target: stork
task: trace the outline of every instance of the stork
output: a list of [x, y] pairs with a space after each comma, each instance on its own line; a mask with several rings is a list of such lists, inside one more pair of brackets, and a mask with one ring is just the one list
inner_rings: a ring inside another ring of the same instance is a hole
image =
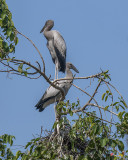
[[58, 80], [58, 71], [60, 71], [64, 73], [66, 68], [66, 44], [63, 38], [59, 32], [55, 30], [50, 30], [52, 29], [54, 25], [54, 21], [53, 20], [50, 20], [46, 21], [46, 22], [44, 26], [40, 32], [41, 33], [43, 32], [44, 35], [47, 40], [47, 48], [48, 48], [50, 53], [52, 57], [52, 59], [55, 65], [55, 79], [57, 78]]
[[[47, 106], [56, 102], [60, 102], [59, 101], [61, 97], [61, 91], [51, 86], [45, 91], [45, 92], [41, 99], [40, 100], [36, 105], [36, 107], [35, 105], [36, 109], [39, 109], [39, 112], [42, 112]], [[63, 88], [65, 96], [66, 96], [71, 86], [71, 82], [73, 81], [73, 75], [70, 69], [72, 69], [76, 72], [79, 73], [79, 72], [73, 64], [68, 62], [67, 64], [66, 62], [66, 73], [65, 80], [61, 80], [57, 82], [54, 83], [58, 86], [58, 87]]]

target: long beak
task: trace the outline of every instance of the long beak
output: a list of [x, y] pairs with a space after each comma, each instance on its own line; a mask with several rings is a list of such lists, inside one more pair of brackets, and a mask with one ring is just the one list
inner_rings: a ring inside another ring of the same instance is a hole
[[45, 24], [44, 26], [40, 32], [41, 34], [44, 30], [45, 28]]
[[76, 67], [72, 64], [72, 68], [75, 72], [79, 73], [79, 72]]

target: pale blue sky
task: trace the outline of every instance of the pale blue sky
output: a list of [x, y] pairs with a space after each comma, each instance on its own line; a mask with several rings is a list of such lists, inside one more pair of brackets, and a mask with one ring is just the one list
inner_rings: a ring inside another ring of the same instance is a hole
[[[58, 30], [63, 36], [67, 45], [67, 60], [73, 63], [78, 69], [80, 73], [76, 76], [86, 76], [95, 74], [99, 72], [101, 67], [104, 70], [109, 69], [111, 74], [112, 82], [122, 94], [127, 102], [128, 88], [128, 45], [128, 0], [109, 0], [105, 1], [101, 0], [63, 0], [37, 0], [39, 1], [31, 0], [24, 0], [20, 1], [14, 0], [13, 1], [7, 0], [8, 7], [12, 13], [14, 23], [17, 29], [18, 30], [27, 36], [36, 44], [43, 56], [46, 64], [46, 72], [49, 77], [50, 73], [54, 78], [54, 65], [52, 62], [50, 55], [46, 46], [46, 40], [40, 32], [46, 20], [51, 19], [55, 21], [54, 29]], [[35, 110], [34, 106], [41, 97], [45, 90], [49, 86], [43, 78], [36, 80], [30, 80], [22, 77], [18, 77], [13, 75], [8, 76], [12, 79], [7, 78], [7, 75], [0, 73], [0, 77], [1, 81], [0, 86], [0, 135], [4, 133], [11, 134], [16, 136], [16, 143], [14, 144], [24, 145], [35, 135], [40, 133], [40, 127], [42, 126], [46, 129], [50, 129], [55, 119], [53, 106], [52, 105], [41, 113]], [[19, 37], [19, 43], [16, 48], [15, 56], [21, 59], [25, 59], [33, 63], [37, 61], [41, 62], [37, 53], [33, 47], [27, 40], [20, 36]], [[87, 100], [85, 98], [79, 91], [72, 87], [66, 98], [76, 102], [77, 96], [81, 100], [81, 104], [85, 104]], [[75, 83], [84, 89], [89, 83], [83, 80], [81, 81], [75, 81]], [[64, 77], [64, 74], [60, 74], [60, 77]]]

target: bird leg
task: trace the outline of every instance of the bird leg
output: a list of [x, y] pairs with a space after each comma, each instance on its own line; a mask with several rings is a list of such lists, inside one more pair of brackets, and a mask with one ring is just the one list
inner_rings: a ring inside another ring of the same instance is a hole
[[56, 120], [57, 114], [56, 105], [56, 101], [54, 104], [55, 118]]
[[55, 80], [58, 79], [58, 65], [56, 65], [55, 68]]
[[56, 79], [56, 72], [57, 70], [55, 65], [55, 67], [55, 81]]
[[58, 78], [58, 66], [57, 68], [57, 80]]
[[[57, 123], [59, 122], [58, 119], [57, 106], [57, 104], [55, 102], [54, 105], [55, 117]], [[59, 124], [58, 123], [56, 128], [55, 131], [59, 136], [60, 131]]]

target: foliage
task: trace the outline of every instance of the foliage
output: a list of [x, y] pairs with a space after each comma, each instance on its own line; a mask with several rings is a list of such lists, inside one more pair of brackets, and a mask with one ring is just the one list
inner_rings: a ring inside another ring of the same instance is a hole
[[12, 146], [13, 144], [13, 139], [15, 139], [15, 137], [10, 135], [5, 134], [1, 136], [0, 137], [0, 160], [2, 160], [3, 157], [4, 159], [5, 160], [13, 159], [14, 157], [14, 156], [11, 150], [8, 146], [8, 145]]
[[[2, 146], [1, 149], [1, 157], [6, 155], [12, 157], [12, 159], [17, 159], [19, 158], [23, 160], [26, 159], [31, 159], [35, 160], [44, 159], [69, 160], [67, 159], [76, 160], [100, 160], [98, 159], [107, 160], [115, 160], [124, 159], [124, 160], [128, 158], [127, 151], [124, 146], [123, 140], [121, 140], [128, 131], [128, 127], [125, 126], [128, 125], [128, 113], [124, 112], [119, 112], [119, 122], [114, 124], [108, 123], [97, 116], [95, 111], [90, 112], [86, 109], [86, 113], [80, 113], [75, 116], [73, 112], [74, 108], [80, 108], [80, 102], [74, 103], [69, 104], [69, 100], [67, 103], [61, 102], [58, 106], [65, 111], [69, 107], [71, 112], [69, 115], [73, 116], [72, 121], [69, 121], [66, 116], [62, 116], [60, 121], [55, 123], [51, 132], [42, 131], [38, 137], [33, 139], [25, 145], [26, 152], [17, 151], [15, 157], [10, 150], [9, 154], [4, 143], [8, 143], [12, 146], [12, 137], [5, 135], [1, 137]], [[56, 134], [56, 127], [59, 123], [60, 129], [60, 134]], [[116, 101], [115, 104], [119, 104]], [[121, 105], [124, 107], [125, 109], [125, 105]], [[45, 133], [45, 137], [43, 133]], [[122, 99], [121, 102], [122, 104]]]
[[7, 4], [6, 4], [5, 0], [0, 0], [0, 27], [2, 32], [0, 32], [0, 58], [5, 58], [10, 53], [15, 52], [15, 45], [17, 45], [18, 41], [17, 35], [14, 24], [12, 20], [12, 15], [8, 8]]

